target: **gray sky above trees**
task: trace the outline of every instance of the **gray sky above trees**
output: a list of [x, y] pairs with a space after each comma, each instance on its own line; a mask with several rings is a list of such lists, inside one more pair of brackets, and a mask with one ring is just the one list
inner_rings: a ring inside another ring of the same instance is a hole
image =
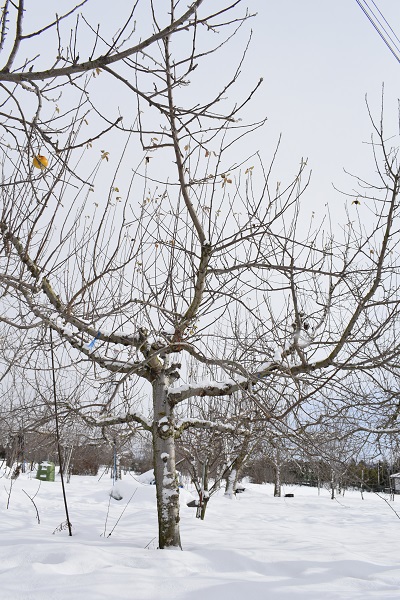
[[[261, 74], [264, 78], [263, 92], [254, 100], [258, 110], [266, 113], [268, 121], [261, 147], [269, 147], [280, 132], [284, 133], [279, 163], [291, 172], [302, 157], [308, 157], [313, 173], [311, 187], [304, 200], [314, 210], [323, 209], [325, 202], [337, 209], [338, 196], [331, 186], [331, 182], [348, 192], [352, 182], [343, 174], [343, 168], [364, 178], [370, 174], [371, 160], [370, 147], [362, 143], [370, 141], [371, 127], [365, 104], [366, 93], [374, 116], [379, 120], [382, 84], [385, 84], [387, 136], [397, 134], [397, 99], [399, 95], [400, 65], [383, 42], [354, 0], [306, 0], [299, 2], [292, 0], [282, 0], [278, 2], [254, 2], [259, 15], [254, 21], [254, 42], [250, 53], [249, 68], [252, 74]], [[375, 0], [377, 5], [396, 33], [400, 36], [400, 3], [395, 0]]]
[[[249, 141], [249, 151], [260, 150], [267, 164], [280, 133], [283, 137], [275, 175], [285, 180], [294, 174], [302, 157], [307, 158], [313, 174], [310, 190], [304, 201], [309, 211], [323, 209], [326, 202], [336, 210], [342, 201], [332, 187], [332, 182], [345, 191], [351, 190], [352, 182], [343, 174], [343, 168], [355, 174], [366, 177], [372, 165], [369, 143], [372, 129], [365, 104], [366, 94], [374, 117], [379, 118], [382, 86], [385, 85], [387, 136], [398, 134], [397, 112], [400, 66], [366, 18], [355, 0], [302, 0], [282, 0], [278, 1], [249, 0], [247, 7], [257, 15], [236, 38], [237, 57], [230, 44], [222, 58], [205, 72], [200, 73], [206, 87], [236, 68], [251, 28], [253, 32], [251, 44], [242, 71], [241, 85], [244, 94], [261, 76], [265, 81], [246, 111], [250, 120], [268, 117], [268, 124]], [[84, 7], [84, 11], [90, 18], [91, 25], [101, 21], [100, 33], [107, 39], [122, 21], [121, 14], [129, 12], [132, 3], [125, 0], [114, 0], [112, 6], [104, 0], [98, 0]], [[376, 0], [376, 4], [396, 33], [400, 37], [400, 3], [396, 0]], [[147, 3], [139, 4], [137, 19], [137, 35], [141, 38], [150, 33], [151, 15]], [[48, 17], [48, 4], [39, 7], [33, 17], [39, 27]], [[123, 105], [123, 98], [109, 89], [104, 89], [104, 101]], [[82, 47], [85, 29], [82, 23], [79, 45]], [[64, 8], [74, 2], [56, 2]], [[196, 94], [200, 88], [194, 85]], [[47, 54], [40, 48], [43, 57]], [[40, 60], [34, 66], [39, 68]]]
[[[372, 128], [365, 105], [366, 94], [375, 117], [379, 119], [382, 83], [385, 87], [387, 135], [398, 134], [397, 115], [397, 100], [399, 93], [400, 66], [366, 18], [355, 0], [302, 0], [282, 0], [278, 2], [261, 0], [248, 0], [249, 10], [258, 14], [236, 39], [237, 57], [232, 56], [232, 44], [228, 48], [223, 60], [213, 67], [213, 72], [202, 75], [206, 87], [208, 79], [219, 80], [224, 70], [235, 69], [251, 26], [253, 35], [247, 58], [242, 70], [241, 85], [251, 87], [261, 76], [265, 81], [247, 110], [251, 119], [267, 116], [268, 124], [254, 137], [252, 150], [259, 149], [267, 162], [281, 132], [283, 139], [278, 160], [279, 172], [275, 175], [286, 179], [295, 172], [302, 157], [308, 158], [313, 174], [310, 191], [304, 201], [310, 210], [323, 210], [325, 202], [337, 209], [338, 196], [332, 187], [332, 182], [345, 191], [351, 189], [352, 182], [344, 175], [343, 168], [361, 176], [366, 176], [372, 164], [370, 148], [363, 142], [369, 142]], [[396, 0], [376, 0], [376, 4], [396, 33], [400, 37], [400, 3]], [[108, 1], [99, 0], [89, 8], [99, 16], [104, 10], [110, 24], [126, 6], [126, 0], [114, 0], [112, 12]], [[149, 10], [143, 5], [140, 14], [143, 18], [137, 21], [137, 30], [140, 36], [144, 35], [151, 23]], [[101, 19], [103, 28], [108, 24]]]

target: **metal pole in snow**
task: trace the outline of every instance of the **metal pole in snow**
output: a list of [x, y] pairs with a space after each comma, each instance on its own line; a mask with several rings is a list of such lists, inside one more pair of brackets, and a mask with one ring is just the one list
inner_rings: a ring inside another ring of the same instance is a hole
[[54, 354], [53, 343], [52, 330], [50, 327], [51, 357], [52, 376], [53, 384], [53, 395], [55, 411], [56, 439], [57, 437], [57, 448], [60, 466], [60, 472], [62, 488], [64, 504], [69, 535], [72, 536], [72, 528], [71, 523], [69, 519], [68, 507], [67, 503], [63, 471], [62, 455], [61, 451], [60, 442], [59, 430], [58, 413], [58, 409], [56, 389], [55, 367], [54, 362]]

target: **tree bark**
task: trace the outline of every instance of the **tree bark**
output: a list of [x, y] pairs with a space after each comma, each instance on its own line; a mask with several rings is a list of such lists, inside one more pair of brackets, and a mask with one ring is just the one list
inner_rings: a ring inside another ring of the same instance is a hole
[[236, 460], [229, 471], [229, 472], [228, 476], [226, 480], [226, 485], [224, 495], [225, 496], [229, 498], [233, 498], [238, 477], [238, 472], [236, 466]]
[[274, 497], [281, 497], [281, 464], [280, 453], [278, 448], [276, 448], [274, 454], [275, 454], [274, 459], [275, 480], [274, 485]]
[[175, 455], [174, 420], [173, 408], [168, 402], [168, 388], [169, 382], [168, 377], [163, 370], [153, 382], [153, 398], [154, 418], [152, 431], [154, 455], [154, 472], [156, 484], [157, 505], [159, 529], [159, 548], [181, 547], [179, 521], [179, 490], [176, 472]]
[[246, 436], [243, 441], [241, 448], [238, 455], [235, 459], [230, 469], [227, 479], [226, 478], [225, 496], [232, 498], [235, 493], [237, 484], [241, 474], [243, 468], [247, 460], [249, 452], [250, 436]]
[[208, 474], [208, 469], [209, 467], [207, 459], [202, 466], [202, 473], [198, 491], [199, 495], [199, 505], [196, 512], [196, 517], [204, 521], [207, 506], [209, 498], [209, 492], [208, 485], [209, 487]]

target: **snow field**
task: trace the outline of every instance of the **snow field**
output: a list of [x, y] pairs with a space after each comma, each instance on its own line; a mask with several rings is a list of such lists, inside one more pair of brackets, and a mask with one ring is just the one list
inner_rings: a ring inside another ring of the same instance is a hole
[[[0, 488], [0, 596], [1, 600], [182, 600], [266, 600], [394, 600], [400, 597], [400, 559], [398, 551], [400, 521], [392, 509], [400, 511], [400, 495], [392, 502], [386, 502], [373, 494], [348, 491], [331, 501], [329, 491], [303, 487], [285, 487], [284, 492], [294, 493], [294, 498], [273, 498], [273, 486], [246, 484], [246, 492], [229, 501], [222, 492], [210, 499], [205, 521], [195, 519], [195, 509], [185, 506], [192, 497], [188, 491], [181, 490], [181, 530], [183, 551], [157, 550], [157, 520], [155, 506], [155, 487], [129, 475], [115, 485], [122, 498], [119, 502], [110, 497], [112, 482], [109, 477], [73, 477], [66, 487], [73, 537], [68, 537], [67, 531], [54, 531], [65, 519], [60, 482], [41, 482], [24, 473], [14, 482], [7, 510], [10, 480], [2, 476]], [[41, 522], [37, 523], [35, 508], [23, 490], [35, 499]]]

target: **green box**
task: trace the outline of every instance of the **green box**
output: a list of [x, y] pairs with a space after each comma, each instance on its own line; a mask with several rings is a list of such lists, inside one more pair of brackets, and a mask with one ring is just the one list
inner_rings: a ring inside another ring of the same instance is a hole
[[53, 462], [44, 461], [39, 464], [36, 475], [36, 479], [43, 481], [50, 481], [55, 482], [55, 466]]

